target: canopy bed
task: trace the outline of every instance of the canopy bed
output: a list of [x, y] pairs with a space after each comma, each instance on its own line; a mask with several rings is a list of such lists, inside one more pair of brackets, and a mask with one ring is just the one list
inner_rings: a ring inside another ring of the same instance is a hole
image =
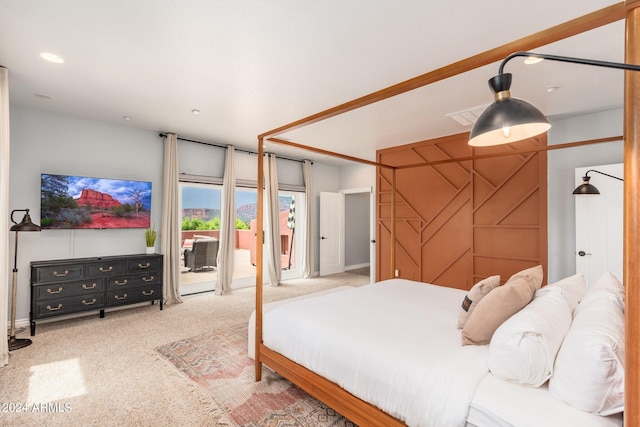
[[[396, 267], [396, 202], [395, 182], [398, 170], [416, 167], [434, 166], [435, 162], [424, 162], [399, 166], [366, 160], [309, 146], [283, 139], [282, 135], [289, 131], [342, 114], [501, 60], [514, 52], [531, 50], [626, 18], [626, 31], [625, 62], [640, 65], [640, 1], [628, 0], [493, 49], [324, 111], [261, 134], [258, 138], [258, 150], [260, 157], [264, 152], [263, 143], [267, 141], [359, 162], [377, 167], [378, 175], [385, 173], [391, 187], [389, 208], [390, 212], [388, 262], [382, 278], [393, 278]], [[637, 286], [640, 282], [638, 235], [640, 227], [640, 131], [637, 119], [640, 115], [640, 77], [637, 73], [625, 72], [624, 129], [624, 161], [625, 165], [624, 214], [624, 295], [627, 306], [624, 310], [625, 366], [624, 377], [625, 425], [634, 426], [640, 423], [640, 344], [636, 338], [640, 332], [640, 298]], [[341, 379], [328, 375], [319, 367], [317, 372], [282, 355], [278, 339], [272, 335], [272, 325], [265, 329], [262, 290], [262, 246], [258, 244], [256, 258], [255, 365], [257, 382], [261, 379], [262, 364], [266, 365], [356, 423], [369, 426], [383, 426], [404, 425], [408, 418], [413, 424], [420, 424], [404, 415], [390, 415], [376, 399], [361, 399], [337, 384]], [[493, 157], [551, 150], [603, 142], [620, 137], [609, 138], [556, 145], [541, 145], [516, 148], [506, 152], [485, 154], [481, 151], [474, 151], [470, 157], [443, 160], [442, 163], [479, 159], [484, 156]], [[257, 233], [262, 233], [263, 195], [258, 192]], [[258, 162], [258, 188], [264, 183], [262, 162]], [[515, 395], [523, 391], [517, 388], [502, 391], [508, 395]], [[476, 382], [471, 389], [496, 386]], [[461, 290], [450, 289], [454, 296], [449, 298], [459, 299]], [[470, 377], [481, 377], [483, 373], [469, 372]], [[385, 281], [369, 286], [388, 287]], [[287, 323], [286, 318], [277, 323], [283, 329]], [[475, 351], [481, 352], [486, 349], [480, 345]], [[268, 338], [271, 346], [265, 345], [264, 338]], [[427, 288], [434, 285], [422, 284]], [[351, 368], [341, 367], [347, 371]], [[352, 291], [339, 292], [346, 294]]]

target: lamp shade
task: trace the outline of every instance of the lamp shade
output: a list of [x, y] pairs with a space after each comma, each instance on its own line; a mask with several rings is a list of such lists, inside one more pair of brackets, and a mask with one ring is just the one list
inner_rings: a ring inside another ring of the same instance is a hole
[[534, 106], [520, 99], [508, 97], [494, 102], [478, 118], [470, 134], [469, 145], [474, 146], [491, 146], [515, 142], [536, 136], [549, 130], [551, 126], [545, 116]]
[[500, 73], [488, 81], [489, 85], [494, 94], [495, 102], [485, 109], [483, 113], [479, 116], [472, 129], [469, 138], [469, 146], [490, 146], [510, 143], [533, 137], [546, 132], [551, 126], [542, 112], [532, 105], [522, 100], [510, 96], [510, 88], [512, 77], [510, 73]]
[[599, 190], [593, 185], [589, 183], [590, 177], [588, 176], [584, 176], [583, 179], [583, 184], [579, 185], [573, 192], [572, 194], [575, 195], [596, 195], [600, 194]]
[[11, 226], [10, 231], [22, 232], [23, 231], [41, 231], [41, 227], [33, 223], [31, 220], [28, 209], [24, 210], [16, 210], [12, 211], [12, 222], [13, 220], [13, 213], [20, 211], [26, 211], [25, 215], [20, 223], [15, 223], [15, 220], [13, 226]]

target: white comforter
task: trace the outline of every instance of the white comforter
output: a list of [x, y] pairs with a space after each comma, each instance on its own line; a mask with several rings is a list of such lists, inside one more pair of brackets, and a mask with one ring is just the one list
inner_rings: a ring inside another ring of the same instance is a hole
[[353, 289], [297, 301], [276, 307], [263, 315], [263, 342], [270, 348], [336, 383], [353, 394], [412, 426], [464, 426], [470, 403], [477, 385], [488, 371], [487, 362], [488, 346], [461, 346], [460, 331], [456, 327], [459, 308], [466, 291], [398, 279], [394, 279]]

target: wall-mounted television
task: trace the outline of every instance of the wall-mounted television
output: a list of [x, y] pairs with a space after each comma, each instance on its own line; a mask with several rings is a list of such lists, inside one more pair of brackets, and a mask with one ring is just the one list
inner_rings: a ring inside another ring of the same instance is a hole
[[101, 229], [124, 228], [148, 228], [150, 224], [151, 198], [151, 182], [66, 175], [41, 174], [41, 211], [40, 226], [45, 229]]

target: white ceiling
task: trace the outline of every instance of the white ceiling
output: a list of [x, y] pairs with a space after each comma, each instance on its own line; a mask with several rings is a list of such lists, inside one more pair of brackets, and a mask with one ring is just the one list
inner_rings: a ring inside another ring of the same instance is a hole
[[[160, 132], [174, 132], [183, 137], [256, 150], [257, 135], [310, 115], [615, 3], [610, 0], [538, 0], [534, 3], [509, 0], [402, 0], [194, 0], [186, 1], [164, 0], [0, 0], [0, 64], [9, 69], [10, 103]], [[492, 102], [486, 81], [498, 72], [496, 64], [280, 136], [297, 142], [372, 160], [377, 149], [470, 130], [444, 115]], [[623, 94], [622, 71], [545, 61], [535, 66], [525, 66], [516, 58], [504, 70], [514, 74], [513, 96], [529, 100], [550, 116], [569, 115], [621, 107]], [[624, 22], [620, 22], [538, 50], [542, 52], [622, 62], [624, 55]], [[53, 64], [39, 58], [41, 52], [54, 52], [66, 61], [62, 64]], [[314, 158], [308, 153], [295, 153], [278, 145], [268, 146], [268, 151]], [[560, 86], [556, 92], [547, 93], [548, 86]], [[201, 109], [201, 115], [192, 115], [192, 109]]]

